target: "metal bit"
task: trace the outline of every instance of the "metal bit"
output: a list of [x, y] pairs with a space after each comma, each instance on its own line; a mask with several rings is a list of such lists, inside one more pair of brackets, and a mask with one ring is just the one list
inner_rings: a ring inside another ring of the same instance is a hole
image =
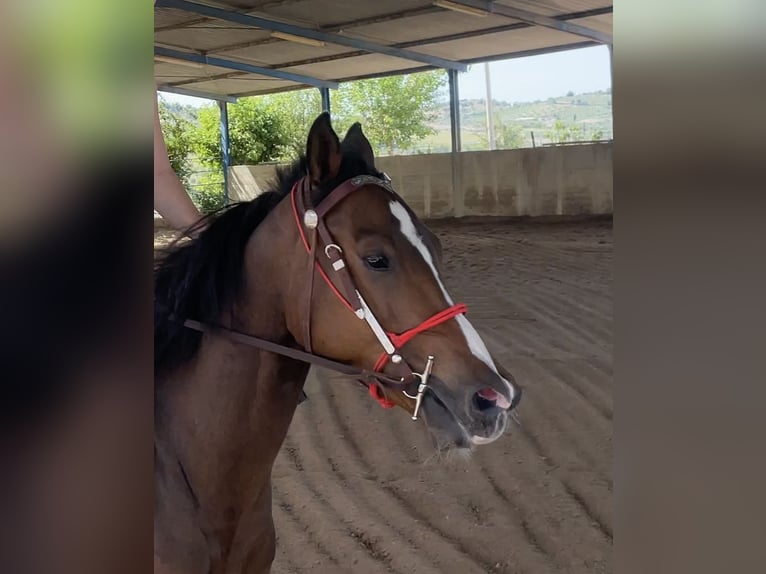
[[418, 387], [418, 391], [415, 400], [416, 402], [412, 417], [411, 417], [413, 421], [418, 420], [418, 415], [425, 391], [428, 387], [428, 382], [432, 369], [434, 361], [434, 356], [428, 356], [426, 365], [423, 374], [412, 373], [420, 379], [420, 383]]

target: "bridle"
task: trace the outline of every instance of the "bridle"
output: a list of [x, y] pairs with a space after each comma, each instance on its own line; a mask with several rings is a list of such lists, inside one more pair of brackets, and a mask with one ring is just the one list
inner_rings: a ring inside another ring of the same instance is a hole
[[[207, 325], [191, 320], [183, 322], [186, 327], [200, 331], [219, 330], [239, 342], [354, 376], [368, 387], [370, 394], [386, 409], [396, 405], [384, 397], [379, 388], [379, 384], [399, 390], [416, 402], [412, 416], [416, 420], [435, 360], [433, 356], [428, 356], [426, 365], [422, 373], [418, 373], [408, 365], [401, 352], [402, 347], [416, 336], [466, 312], [466, 304], [455, 304], [433, 315], [412, 328], [397, 334], [384, 329], [356, 286], [345, 261], [342, 247], [336, 243], [325, 222], [326, 215], [349, 195], [363, 186], [370, 185], [383, 189], [395, 200], [404, 203], [390, 185], [390, 180], [367, 175], [361, 175], [349, 179], [337, 186], [315, 207], [312, 202], [312, 186], [309, 176], [305, 176], [293, 185], [290, 200], [295, 221], [302, 243], [308, 254], [307, 310], [303, 317], [304, 352], [223, 327]], [[342, 304], [358, 318], [365, 321], [379, 342], [383, 350], [371, 371], [360, 369], [313, 354], [311, 342], [311, 313], [315, 272], [319, 273], [323, 280]], [[382, 371], [391, 362], [402, 376], [396, 378], [385, 375]], [[413, 395], [406, 390], [417, 382], [417, 393]], [[322, 256], [326, 258], [327, 272], [319, 260]]]

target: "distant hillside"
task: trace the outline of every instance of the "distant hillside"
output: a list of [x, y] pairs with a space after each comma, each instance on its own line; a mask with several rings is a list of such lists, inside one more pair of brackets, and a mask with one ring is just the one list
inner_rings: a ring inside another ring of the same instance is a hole
[[[591, 93], [573, 94], [533, 102], [517, 103], [494, 101], [495, 129], [500, 132], [502, 126], [510, 126], [519, 130], [521, 139], [520, 147], [532, 147], [532, 137], [530, 132], [534, 132], [535, 142], [538, 146], [550, 142], [548, 135], [557, 121], [562, 122], [568, 127], [580, 130], [583, 135], [582, 139], [591, 139], [594, 134], [602, 139], [609, 139], [613, 138], [611, 95], [610, 91], [600, 91]], [[462, 146], [464, 150], [487, 149], [486, 112], [484, 99], [479, 100], [461, 100]], [[438, 118], [430, 125], [438, 132], [417, 144], [417, 151], [425, 153], [430, 152], [449, 151], [451, 143], [448, 102], [440, 106]]]

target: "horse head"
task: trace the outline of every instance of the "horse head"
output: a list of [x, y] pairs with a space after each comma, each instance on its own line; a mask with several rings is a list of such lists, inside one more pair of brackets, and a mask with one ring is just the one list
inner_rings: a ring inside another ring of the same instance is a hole
[[[315, 121], [308, 136], [303, 184], [305, 196], [293, 204], [293, 225], [297, 252], [303, 252], [292, 265], [289, 273], [304, 280], [290, 280], [287, 295], [291, 303], [285, 304], [287, 325], [295, 340], [314, 353], [364, 369], [381, 371], [389, 378], [423, 375], [430, 357], [434, 358], [420, 404], [415, 389], [371, 382], [371, 393], [385, 406], [397, 406], [421, 416], [439, 444], [467, 448], [492, 442], [504, 433], [510, 412], [518, 402], [522, 393], [512, 376], [498, 367], [479, 334], [466, 317], [464, 306], [456, 305], [443, 280], [440, 242], [396, 193], [387, 177], [376, 169], [373, 151], [358, 122], [352, 126], [341, 143], [326, 112]], [[314, 274], [313, 259], [318, 266]]]

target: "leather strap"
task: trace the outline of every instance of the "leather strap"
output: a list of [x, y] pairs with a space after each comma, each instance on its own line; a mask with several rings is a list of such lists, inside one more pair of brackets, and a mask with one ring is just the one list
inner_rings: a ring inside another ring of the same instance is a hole
[[389, 182], [374, 176], [364, 175], [360, 175], [345, 181], [336, 188], [325, 198], [321, 201], [316, 210], [320, 220], [328, 213], [339, 203], [358, 188], [364, 185], [373, 185], [380, 187], [393, 194], [396, 195]]
[[390, 378], [384, 374], [357, 368], [350, 365], [292, 348], [221, 326], [216, 326], [187, 319], [182, 324], [187, 328], [204, 333], [212, 333], [221, 334], [234, 341], [297, 360], [306, 363], [311, 364], [352, 376], [365, 383], [379, 382], [383, 384], [398, 387], [406, 387], [414, 382], [414, 377], [410, 380]]
[[327, 228], [322, 218], [320, 218], [317, 230], [320, 238], [324, 247], [322, 256], [329, 260], [332, 270], [329, 275], [338, 279], [338, 281], [334, 282], [347, 301], [356, 311], [362, 307], [356, 294], [356, 288], [342, 252]]
[[307, 239], [310, 245], [308, 264], [308, 278], [306, 302], [306, 310], [304, 314], [304, 324], [303, 329], [305, 341], [305, 348], [308, 353], [312, 353], [311, 336], [311, 313], [313, 294], [313, 287], [315, 276], [315, 252], [317, 243], [315, 230], [311, 230], [307, 235]]
[[[330, 193], [315, 210], [318, 219], [316, 228], [308, 230], [301, 218], [311, 206], [311, 186], [308, 176], [300, 181], [295, 192], [296, 219], [305, 236], [309, 253], [309, 266], [314, 262], [322, 269], [321, 265], [316, 258], [316, 248], [320, 245], [321, 259], [328, 258], [331, 269], [326, 273], [322, 273], [331, 288], [335, 289], [337, 295], [356, 313], [365, 313], [357, 292], [356, 287], [340, 247], [335, 241], [325, 222], [325, 215], [334, 207], [360, 186], [366, 184], [374, 184], [393, 192], [386, 181], [370, 176], [359, 176], [346, 181]], [[305, 340], [310, 341], [311, 318], [311, 292], [309, 289], [308, 308], [305, 318], [304, 330], [307, 334]], [[394, 368], [403, 374], [403, 378], [409, 377], [413, 371], [403, 358]], [[313, 286], [313, 265], [309, 272], [310, 281]], [[310, 345], [306, 351], [311, 352]]]

